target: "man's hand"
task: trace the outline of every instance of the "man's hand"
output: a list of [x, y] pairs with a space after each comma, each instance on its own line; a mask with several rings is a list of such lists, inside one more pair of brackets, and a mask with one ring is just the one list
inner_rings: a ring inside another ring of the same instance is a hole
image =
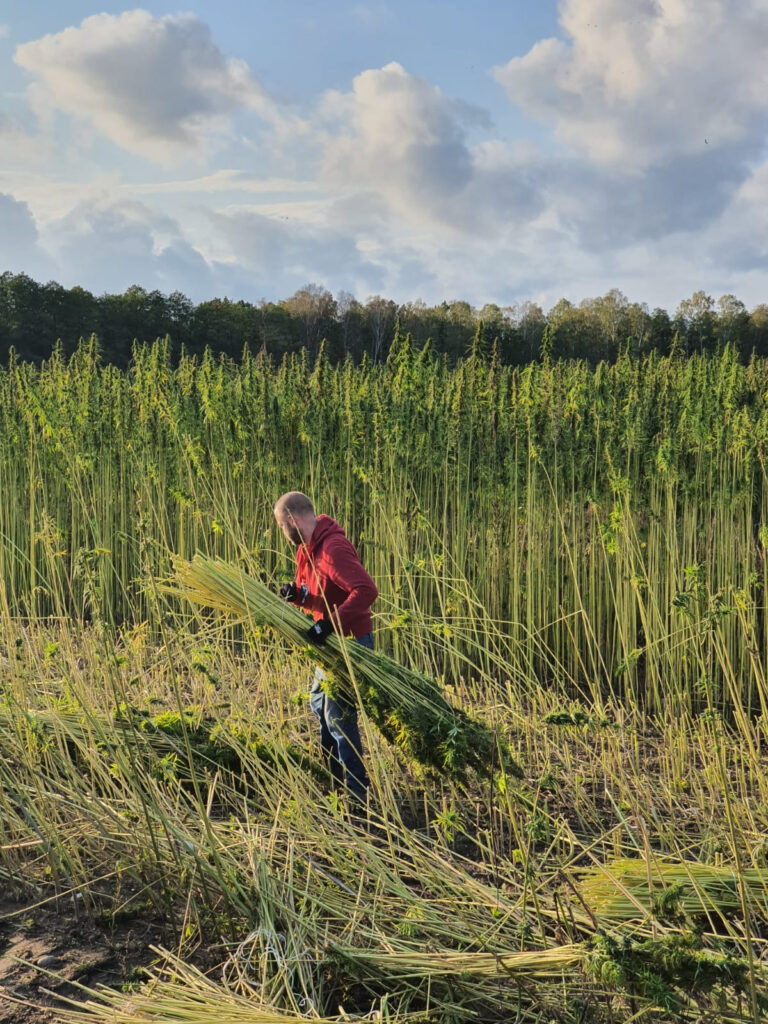
[[327, 638], [333, 631], [333, 623], [329, 620], [324, 618], [315, 622], [306, 632], [306, 636], [310, 643], [320, 646], [324, 644]]
[[279, 592], [279, 596], [289, 602], [303, 606], [308, 595], [308, 586], [304, 584], [297, 588], [295, 582], [291, 582], [280, 585]]

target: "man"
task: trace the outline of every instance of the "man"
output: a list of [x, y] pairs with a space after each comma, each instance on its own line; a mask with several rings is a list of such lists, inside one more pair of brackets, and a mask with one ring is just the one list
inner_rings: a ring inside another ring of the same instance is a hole
[[[371, 606], [378, 594], [375, 584], [363, 567], [355, 549], [338, 523], [327, 515], [316, 516], [313, 504], [305, 494], [294, 490], [281, 496], [274, 507], [275, 519], [287, 538], [296, 548], [296, 580], [280, 587], [280, 596], [313, 615], [314, 623], [307, 631], [307, 640], [320, 646], [333, 631], [354, 638], [365, 647], [373, 648]], [[320, 722], [322, 747], [334, 779], [345, 784], [352, 800], [359, 805], [365, 805], [369, 780], [361, 756], [360, 735], [355, 705], [343, 697], [330, 698], [322, 689], [322, 674], [318, 668], [310, 695], [310, 706]]]

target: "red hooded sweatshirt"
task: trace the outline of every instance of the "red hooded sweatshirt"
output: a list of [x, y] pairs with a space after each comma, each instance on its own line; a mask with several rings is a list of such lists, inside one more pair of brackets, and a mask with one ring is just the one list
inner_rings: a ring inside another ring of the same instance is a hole
[[329, 605], [335, 622], [338, 615], [344, 635], [357, 638], [372, 631], [372, 620], [370, 607], [378, 595], [376, 586], [361, 564], [358, 554], [339, 524], [328, 516], [320, 514], [310, 540], [297, 548], [296, 588], [307, 585], [308, 595], [301, 606], [312, 613], [315, 620], [330, 618]]

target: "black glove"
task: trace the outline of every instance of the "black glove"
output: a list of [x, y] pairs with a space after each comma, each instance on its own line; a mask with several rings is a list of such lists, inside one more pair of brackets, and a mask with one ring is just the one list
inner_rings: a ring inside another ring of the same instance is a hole
[[333, 623], [329, 620], [324, 618], [317, 621], [307, 630], [306, 635], [307, 639], [312, 643], [320, 646], [324, 644], [327, 638], [333, 631]]
[[303, 583], [300, 587], [296, 587], [295, 582], [282, 584], [279, 590], [280, 597], [287, 601], [303, 606], [309, 593], [307, 585]]

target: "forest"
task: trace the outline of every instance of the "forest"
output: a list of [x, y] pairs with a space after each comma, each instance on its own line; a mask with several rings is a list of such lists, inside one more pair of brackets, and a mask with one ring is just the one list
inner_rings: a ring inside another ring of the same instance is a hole
[[676, 349], [685, 354], [716, 352], [730, 344], [741, 356], [768, 355], [768, 302], [750, 310], [734, 294], [714, 298], [702, 290], [681, 301], [673, 312], [631, 301], [618, 289], [575, 303], [563, 298], [546, 312], [536, 302], [524, 301], [507, 307], [488, 302], [479, 309], [462, 300], [444, 301], [431, 307], [419, 299], [401, 304], [377, 295], [360, 302], [347, 291], [334, 296], [322, 286], [310, 283], [285, 300], [251, 302], [223, 297], [195, 303], [178, 291], [168, 294], [134, 285], [121, 294], [94, 295], [80, 287], [66, 288], [54, 282], [40, 284], [25, 274], [0, 274], [0, 359], [5, 360], [12, 349], [19, 359], [40, 362], [59, 341], [66, 356], [74, 351], [80, 339], [97, 335], [102, 360], [125, 369], [130, 363], [133, 341], [148, 342], [168, 337], [176, 360], [183, 354], [202, 354], [205, 349], [239, 359], [245, 347], [278, 357], [304, 348], [314, 358], [322, 340], [326, 356], [335, 362], [350, 357], [357, 363], [365, 356], [374, 364], [387, 358], [397, 322], [418, 349], [429, 341], [433, 351], [446, 355], [452, 364], [469, 353], [477, 335], [489, 351], [495, 341], [502, 363], [520, 366], [542, 357], [584, 359], [593, 364], [601, 360], [614, 360], [622, 350], [638, 356], [654, 350], [664, 356]]

